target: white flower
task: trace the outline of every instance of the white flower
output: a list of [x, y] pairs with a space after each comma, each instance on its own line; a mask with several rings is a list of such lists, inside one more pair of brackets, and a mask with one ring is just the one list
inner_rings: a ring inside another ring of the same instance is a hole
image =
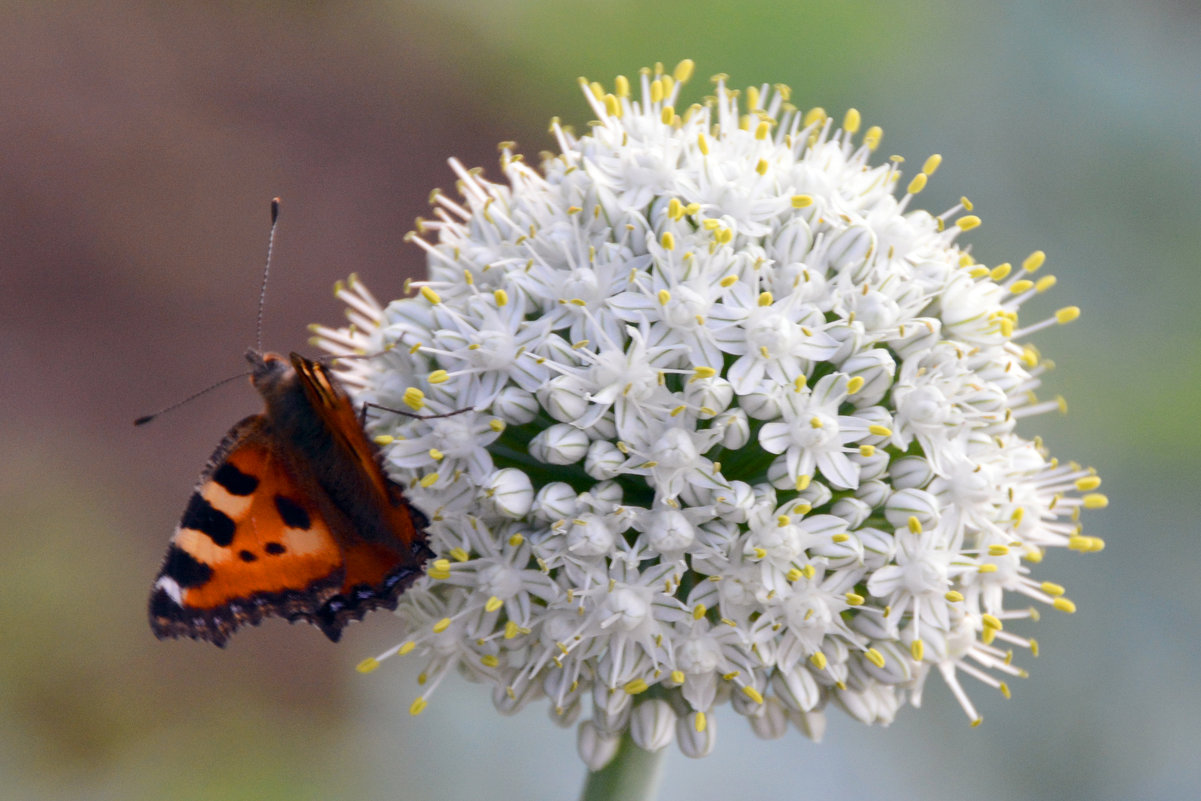
[[341, 374], [362, 399], [423, 416], [380, 414], [372, 422], [389, 470], [430, 518], [429, 541], [439, 558], [399, 603], [404, 641], [391, 651], [424, 659], [426, 683], [412, 710], [418, 713], [449, 668], [492, 686], [496, 706], [506, 712], [545, 696], [561, 724], [579, 723], [579, 752], [593, 770], [611, 760], [622, 732], [652, 751], [674, 741], [691, 757], [715, 747], [714, 707], [727, 703], [762, 736], [779, 737], [789, 723], [818, 740], [831, 702], [863, 722], [888, 723], [937, 671], [973, 721], [979, 716], [960, 681], [964, 675], [1008, 693], [1005, 678], [1022, 674], [1007, 653], [1032, 643], [1006, 627], [1032, 616], [1030, 600], [1072, 612], [1061, 586], [1031, 576], [1047, 547], [1097, 551], [1101, 541], [1081, 534], [1078, 511], [1105, 505], [1092, 472], [1057, 460], [1016, 432], [1015, 421], [1060, 406], [1033, 396], [1046, 366], [1025, 336], [1078, 314], [1070, 307], [1044, 321], [1018, 328], [1020, 306], [1054, 282], [1034, 277], [1044, 258], [1037, 252], [1019, 267], [984, 267], [955, 241], [979, 222], [966, 202], [938, 216], [911, 207], [940, 160], [932, 156], [902, 190], [896, 163], [871, 164], [881, 133], [848, 111], [840, 130], [823, 110], [794, 111], [780, 90], [754, 86], [737, 96], [721, 79], [706, 105], [678, 106], [692, 64], [643, 72], [638, 100], [622, 78], [610, 94], [594, 83], [583, 86], [597, 122], [578, 137], [554, 123], [559, 150], [536, 171], [504, 149], [504, 184], [491, 183], [455, 163], [463, 198], [435, 195], [436, 214], [415, 240], [428, 253], [429, 275], [414, 294], [383, 307], [355, 280], [340, 288], [353, 327], [316, 330], [322, 345], [335, 354], [381, 354], [344, 361]]

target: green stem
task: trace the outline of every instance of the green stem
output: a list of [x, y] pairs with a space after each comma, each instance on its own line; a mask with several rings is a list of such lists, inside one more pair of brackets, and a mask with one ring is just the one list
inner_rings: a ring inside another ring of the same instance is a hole
[[656, 797], [662, 770], [662, 758], [668, 749], [661, 749], [656, 752], [648, 752], [635, 745], [629, 735], [624, 734], [617, 753], [610, 763], [599, 771], [589, 773], [581, 796], [581, 801], [652, 801]]

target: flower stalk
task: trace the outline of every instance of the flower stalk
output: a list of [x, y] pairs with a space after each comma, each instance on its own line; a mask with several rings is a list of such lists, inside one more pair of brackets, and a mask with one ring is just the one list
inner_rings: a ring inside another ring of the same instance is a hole
[[662, 763], [665, 750], [661, 749], [657, 752], [646, 751], [636, 746], [628, 734], [620, 738], [616, 753], [604, 767], [589, 774], [581, 795], [581, 801], [650, 801], [657, 797], [657, 791], [662, 775]]

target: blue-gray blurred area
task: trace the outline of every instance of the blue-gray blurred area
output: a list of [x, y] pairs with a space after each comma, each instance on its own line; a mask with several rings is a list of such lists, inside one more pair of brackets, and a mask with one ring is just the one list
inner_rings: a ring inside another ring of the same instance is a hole
[[1067, 396], [1070, 414], [1024, 421], [1057, 456], [1098, 467], [1111, 508], [1085, 516], [1086, 532], [1108, 541], [1103, 554], [1051, 553], [1036, 574], [1064, 584], [1080, 610], [1024, 627], [1042, 646], [1010, 700], [970, 685], [985, 722], [973, 729], [938, 679], [930, 680], [923, 709], [906, 709], [889, 729], [870, 729], [832, 712], [826, 741], [758, 741], [734, 714], [718, 713], [719, 748], [705, 760], [668, 757], [661, 798], [1106, 799], [1186, 799], [1201, 785], [1200, 587], [1197, 555], [1201, 244], [1201, 10], [1185, 0], [1122, 2], [589, 2], [63, 2], [4, 2], [0, 17], [0, 798], [23, 799], [573, 799], [584, 780], [573, 731], [556, 728], [541, 707], [505, 718], [492, 711], [489, 689], [448, 678], [419, 718], [408, 714], [421, 664], [398, 659], [363, 677], [352, 666], [398, 639], [395, 620], [376, 613], [332, 646], [314, 629], [276, 622], [236, 635], [227, 648], [153, 640], [144, 615], [149, 584], [195, 475], [226, 428], [258, 405], [247, 387], [224, 388], [138, 431], [131, 420], [244, 368], [240, 353], [251, 344], [271, 196], [285, 200], [264, 321], [266, 347], [305, 350], [306, 322], [340, 320], [331, 284], [354, 270], [385, 298], [422, 270], [420, 250], [402, 241], [435, 186], [451, 187], [450, 155], [497, 177], [495, 143], [515, 139], [531, 160], [553, 145], [545, 126], [553, 114], [581, 127], [590, 119], [575, 78], [601, 79], [689, 56], [698, 62], [691, 98], [707, 92], [704, 75], [728, 72], [733, 86], [786, 82], [797, 106], [825, 106], [837, 119], [852, 105], [885, 131], [881, 155], [903, 155], [911, 171], [933, 152], [945, 159], [920, 201], [939, 212], [968, 196], [985, 223], [965, 238], [988, 266], [1044, 249], [1059, 285], [1022, 309], [1025, 323], [1078, 304], [1083, 318], [1034, 339], [1055, 364], [1043, 394]]

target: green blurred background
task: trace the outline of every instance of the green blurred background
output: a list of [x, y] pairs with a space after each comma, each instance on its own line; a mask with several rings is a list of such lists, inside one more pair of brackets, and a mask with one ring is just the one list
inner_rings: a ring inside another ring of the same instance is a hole
[[1058, 365], [1043, 394], [1067, 396], [1071, 414], [1027, 421], [1058, 456], [1097, 466], [1112, 507], [1086, 517], [1087, 532], [1108, 540], [1102, 555], [1050, 554], [1038, 575], [1066, 584], [1078, 614], [1046, 613], [1033, 632], [1043, 649], [1009, 702], [983, 687], [970, 688], [986, 722], [972, 730], [947, 690], [932, 678], [923, 710], [906, 709], [890, 729], [869, 729], [833, 712], [826, 741], [757, 741], [739, 718], [723, 710], [717, 752], [700, 762], [670, 754], [661, 798], [1184, 799], [1201, 787], [1201, 668], [1197, 532], [1201, 157], [1201, 13], [1194, 2], [705, 2], [180, 2], [0, 3], [0, 626], [0, 797], [16, 799], [574, 799], [583, 781], [573, 731], [555, 728], [540, 705], [508, 719], [493, 713], [487, 688], [449, 679], [420, 718], [407, 715], [419, 665], [401, 659], [364, 678], [352, 666], [398, 639], [395, 621], [377, 613], [332, 646], [314, 629], [274, 622], [238, 635], [224, 651], [193, 642], [155, 642], [144, 619], [147, 590], [196, 473], [228, 425], [258, 406], [245, 387], [219, 391], [141, 431], [131, 420], [245, 367], [240, 354], [251, 343], [270, 197], [285, 198], [264, 327], [267, 348], [304, 348], [306, 322], [341, 320], [330, 285], [355, 270], [385, 299], [423, 268], [419, 250], [401, 241], [435, 186], [450, 187], [449, 155], [497, 176], [495, 143], [513, 138], [530, 158], [553, 145], [545, 126], [552, 114], [581, 127], [591, 116], [578, 94], [577, 75], [605, 81], [655, 62], [695, 58], [699, 73], [685, 96], [699, 98], [711, 73], [730, 73], [733, 85], [788, 82], [798, 106], [823, 105], [838, 118], [852, 105], [886, 131], [880, 155], [902, 154], [912, 170], [935, 151], [945, 162], [920, 200], [938, 212], [969, 196], [985, 224], [967, 238], [983, 263], [1017, 262], [1040, 247], [1060, 285], [1023, 311], [1031, 321], [1063, 305], [1082, 305], [1084, 318], [1034, 340]]

